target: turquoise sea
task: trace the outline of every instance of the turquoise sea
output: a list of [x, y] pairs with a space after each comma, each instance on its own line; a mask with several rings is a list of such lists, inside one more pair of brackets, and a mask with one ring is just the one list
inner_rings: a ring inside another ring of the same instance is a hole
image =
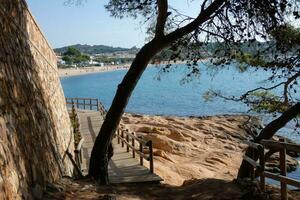
[[[201, 75], [190, 82], [182, 84], [182, 80], [188, 72], [186, 65], [179, 65], [173, 66], [171, 72], [165, 73], [160, 73], [161, 66], [155, 66], [147, 68], [133, 93], [125, 112], [130, 112], [143, 114], [160, 115], [191, 116], [203, 116], [221, 114], [237, 114], [248, 113], [249, 108], [245, 104], [217, 99], [211, 102], [206, 102], [202, 96], [208, 89], [219, 90], [224, 94], [229, 96], [234, 95], [238, 96], [251, 89], [261, 86], [267, 87], [271, 83], [265, 80], [271, 73], [263, 70], [250, 69], [242, 73], [238, 70], [236, 66], [228, 66], [221, 70], [216, 71], [214, 67], [210, 67], [206, 64], [201, 64], [200, 69]], [[118, 83], [121, 81], [126, 72], [124, 69], [123, 71], [117, 71], [91, 74], [61, 78], [63, 89], [66, 97], [78, 97], [99, 98], [107, 109], [110, 106], [116, 91]], [[300, 135], [295, 133], [293, 123], [291, 123], [281, 130], [279, 134], [284, 135], [299, 143], [300, 143]], [[266, 123], [272, 120], [272, 116], [261, 115], [262, 119]], [[291, 176], [300, 179], [300, 169], [290, 174]], [[275, 92], [281, 92], [280, 88]], [[249, 114], [260, 115], [256, 113]]]
[[[251, 89], [261, 86], [267, 87], [269, 83], [265, 80], [271, 73], [263, 70], [257, 70], [251, 69], [242, 73], [234, 66], [228, 66], [224, 69], [216, 72], [215, 68], [209, 67], [205, 64], [201, 64], [200, 69], [201, 75], [190, 82], [182, 84], [182, 80], [188, 71], [186, 65], [179, 65], [173, 66], [171, 72], [165, 73], [159, 73], [161, 67], [149, 67], [147, 68], [133, 93], [126, 110], [128, 112], [158, 115], [193, 116], [201, 116], [221, 114], [236, 114], [245, 113], [250, 109], [245, 104], [230, 101], [226, 101], [218, 98], [211, 102], [205, 102], [202, 96], [208, 89], [219, 90], [224, 94], [229, 96], [234, 95], [238, 96]], [[99, 98], [107, 109], [110, 106], [118, 85], [127, 71], [119, 71], [91, 74], [61, 78], [62, 85], [66, 97], [84, 97]], [[300, 136], [297, 134], [293, 134], [293, 124], [289, 124], [286, 128], [280, 131], [281, 133], [296, 141], [300, 142]], [[261, 115], [265, 123], [271, 120], [271, 116]], [[257, 113], [249, 113], [257, 115]]]

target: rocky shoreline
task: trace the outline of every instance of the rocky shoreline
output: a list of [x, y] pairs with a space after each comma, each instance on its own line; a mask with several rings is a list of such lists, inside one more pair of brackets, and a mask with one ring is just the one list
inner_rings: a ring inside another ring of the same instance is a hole
[[[232, 180], [236, 178], [238, 170], [242, 161], [242, 157], [247, 147], [244, 141], [251, 139], [252, 137], [246, 125], [250, 125], [253, 130], [259, 127], [261, 123], [257, 118], [245, 115], [224, 115], [204, 117], [184, 117], [156, 116], [132, 114], [127, 113], [123, 116], [121, 124], [124, 128], [134, 132], [138, 135], [142, 136], [153, 141], [154, 148], [155, 170], [165, 181], [165, 183], [178, 186], [189, 180], [207, 178], [216, 178], [224, 180]], [[278, 155], [274, 154], [266, 164], [267, 171], [277, 172], [279, 168]], [[288, 171], [296, 170], [299, 166], [299, 162], [291, 156], [287, 155], [287, 161]]]

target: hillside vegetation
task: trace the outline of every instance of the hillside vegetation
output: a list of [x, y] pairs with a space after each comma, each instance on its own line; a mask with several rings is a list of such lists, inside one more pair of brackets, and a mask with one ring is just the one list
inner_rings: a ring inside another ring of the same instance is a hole
[[64, 53], [71, 47], [76, 49], [85, 54], [89, 54], [89, 55], [106, 53], [123, 52], [121, 51], [128, 52], [136, 52], [138, 49], [135, 47], [129, 48], [115, 47], [103, 45], [89, 45], [75, 44], [77, 45], [72, 45], [54, 49], [55, 52], [59, 54], [63, 54]]

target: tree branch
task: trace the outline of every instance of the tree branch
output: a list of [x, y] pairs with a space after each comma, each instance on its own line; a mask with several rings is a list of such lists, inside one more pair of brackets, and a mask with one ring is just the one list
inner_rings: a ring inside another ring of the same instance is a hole
[[283, 113], [280, 117], [274, 120], [270, 123], [262, 130], [257, 138], [256, 137], [254, 142], [259, 142], [263, 139], [268, 139], [272, 137], [276, 132], [287, 124], [287, 123], [298, 115], [300, 114], [300, 103], [296, 103], [296, 104]]
[[289, 102], [288, 95], [288, 87], [292, 81], [296, 80], [300, 75], [300, 71], [298, 72], [292, 76], [288, 78], [286, 82], [284, 84], [284, 93], [283, 91], [284, 95], [283, 93], [284, 97], [284, 103], [286, 106]]
[[168, 0], [157, 0], [158, 11], [158, 15], [157, 19], [156, 28], [155, 37], [160, 37], [164, 36], [164, 30], [166, 22], [168, 15]]
[[185, 35], [190, 33], [196, 29], [203, 23], [208, 20], [211, 16], [212, 15], [216, 12], [227, 2], [229, 2], [226, 0], [215, 0], [204, 10], [201, 12], [200, 13], [197, 18], [188, 24], [183, 27], [178, 29], [167, 35], [166, 36], [165, 41], [168, 43], [170, 43], [177, 40]]
[[241, 98], [241, 100], [244, 99], [250, 94], [259, 90], [263, 90], [267, 91], [272, 90], [280, 86], [281, 85], [285, 84], [285, 82], [281, 82], [273, 86], [269, 87], [265, 88], [267, 87], [258, 87], [254, 89], [248, 91], [242, 95], [241, 96], [240, 100]]
[[201, 12], [204, 11], [205, 7], [206, 4], [208, 0], [204, 0], [204, 2], [202, 4], [201, 8]]
[[221, 35], [217, 33], [207, 30], [203, 28], [199, 28], [199, 30], [207, 33], [213, 36], [215, 36], [221, 38], [225, 41], [229, 41], [230, 40], [223, 35]]

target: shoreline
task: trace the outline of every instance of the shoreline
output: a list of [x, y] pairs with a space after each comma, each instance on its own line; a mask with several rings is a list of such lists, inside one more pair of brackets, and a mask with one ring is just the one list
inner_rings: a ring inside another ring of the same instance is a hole
[[78, 68], [58, 68], [58, 74], [60, 78], [67, 77], [77, 76], [89, 74], [100, 73], [110, 72], [114, 71], [123, 70], [128, 70], [130, 65], [128, 64], [124, 64], [126, 65], [110, 65], [102, 67], [95, 66]]
[[[130, 66], [129, 62], [125, 64], [115, 65], [108, 65], [101, 67], [102, 66], [97, 66], [70, 68], [58, 68], [58, 72], [59, 78], [66, 77], [77, 76], [89, 74], [100, 73], [110, 72], [114, 71], [123, 70], [128, 70]], [[165, 65], [169, 63], [165, 61], [163, 61], [163, 62], [151, 64], [147, 64], [149, 65], [146, 67], [151, 67], [159, 65]], [[179, 61], [175, 62], [172, 62], [170, 63], [175, 65], [178, 64], [186, 64], [186, 61]], [[208, 59], [203, 59], [198, 62], [204, 62], [208, 61]]]

